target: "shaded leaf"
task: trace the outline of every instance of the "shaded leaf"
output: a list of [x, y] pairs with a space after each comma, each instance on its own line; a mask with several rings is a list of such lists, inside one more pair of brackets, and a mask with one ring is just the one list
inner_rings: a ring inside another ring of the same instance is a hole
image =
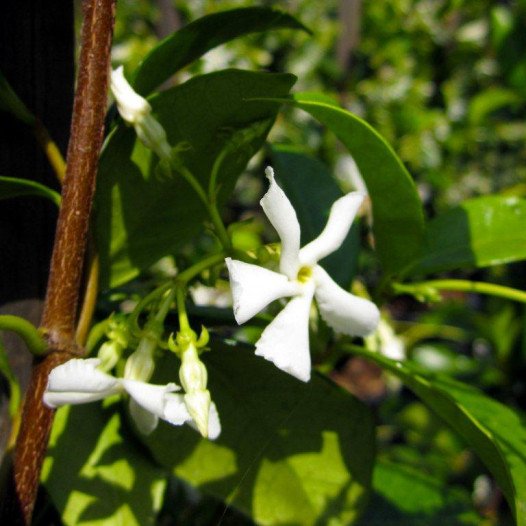
[[7, 111], [26, 124], [31, 126], [35, 123], [35, 118], [25, 105], [16, 94], [2, 73], [0, 71], [0, 111]]
[[[164, 256], [172, 253], [203, 230], [203, 222], [207, 217], [206, 209], [192, 188], [177, 174], [166, 176], [157, 173], [157, 158], [136, 139], [133, 130], [120, 123], [107, 141], [101, 158], [96, 198], [96, 232], [101, 261], [102, 286], [117, 286], [132, 278]], [[152, 108], [166, 130], [170, 144], [174, 146], [185, 142], [190, 148], [180, 152], [180, 159], [206, 189], [215, 160], [224, 149], [231, 148], [221, 164], [218, 177], [219, 192], [218, 203], [224, 203], [229, 196], [239, 175], [251, 157], [261, 146], [275, 118], [279, 105], [275, 101], [245, 100], [254, 97], [286, 96], [295, 79], [292, 75], [259, 73], [235, 70], [228, 70], [193, 78], [181, 86], [166, 91], [151, 99]]]
[[484, 267], [526, 259], [526, 200], [515, 197], [504, 197], [495, 195], [475, 198], [466, 201], [457, 207], [438, 216], [429, 222], [421, 257], [404, 271], [405, 275], [427, 274], [442, 271], [468, 267]]
[[389, 273], [397, 273], [420, 253], [424, 232], [424, 219], [421, 203], [412, 179], [402, 163], [388, 144], [369, 124], [347, 111], [332, 104], [327, 97], [314, 94], [300, 93], [294, 95], [294, 105], [306, 111], [323, 124], [335, 134], [350, 152], [354, 159], [366, 184], [372, 203], [376, 249], [384, 270]]
[[285, 28], [309, 31], [298, 20], [286, 13], [277, 10], [264, 7], [249, 7], [211, 14], [191, 23], [180, 30], [167, 37], [147, 55], [137, 70], [133, 83], [135, 90], [142, 95], [148, 95], [157, 87], [179, 70], [215, 47], [241, 36], [252, 33]]
[[359, 351], [365, 357], [374, 361], [398, 377], [435, 412], [441, 417], [461, 436], [465, 439], [495, 478], [506, 498], [515, 516], [519, 526], [526, 526], [526, 421], [524, 417], [472, 387], [447, 377], [427, 373], [407, 362], [396, 362], [373, 352]]
[[165, 472], [146, 458], [141, 450], [135, 447], [133, 438], [124, 431], [115, 405], [104, 408], [99, 402], [85, 405], [61, 408], [56, 413], [49, 447], [43, 470], [42, 480], [60, 514], [65, 526], [112, 526], [119, 524], [130, 526], [144, 526], [154, 523], [155, 517], [160, 508], [165, 485]]
[[61, 198], [59, 193], [48, 187], [40, 183], [31, 180], [2, 176], [0, 176], [0, 200], [13, 198], [23, 196], [35, 196], [47, 198], [60, 207]]
[[[215, 344], [213, 351], [202, 355], [209, 372], [210, 389], [219, 411], [223, 430], [216, 442], [200, 439], [197, 434], [186, 426], [176, 428], [162, 424], [145, 442], [156, 460], [185, 480], [239, 508], [260, 524], [274, 525], [351, 524], [365, 503], [374, 459], [375, 439], [370, 412], [362, 403], [330, 382], [315, 375], [310, 382], [305, 384], [282, 372], [269, 362], [254, 356], [252, 348], [240, 345], [233, 347]], [[161, 376], [155, 381], [163, 382], [175, 378], [178, 362], [168, 356], [158, 369]]]

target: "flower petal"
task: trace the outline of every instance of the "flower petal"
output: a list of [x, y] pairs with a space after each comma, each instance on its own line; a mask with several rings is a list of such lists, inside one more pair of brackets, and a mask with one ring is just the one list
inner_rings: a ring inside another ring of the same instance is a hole
[[132, 398], [130, 398], [129, 403], [129, 409], [131, 416], [140, 432], [145, 435], [149, 435], [154, 431], [158, 424], [159, 417], [151, 412], [140, 405]]
[[281, 249], [280, 268], [281, 272], [291, 279], [295, 279], [299, 266], [300, 232], [300, 227], [295, 210], [283, 191], [275, 182], [273, 169], [267, 166], [265, 173], [270, 182], [270, 186], [267, 192], [261, 200], [260, 203], [269, 220], [279, 235], [282, 245]]
[[373, 302], [353, 295], [343, 289], [336, 284], [323, 268], [317, 265], [314, 270], [314, 277], [316, 284], [315, 296], [322, 317], [335, 331], [349, 335], [364, 336], [374, 331], [378, 324], [380, 317], [379, 310]]
[[101, 363], [99, 359], [73, 359], [51, 370], [49, 375], [47, 387], [43, 397], [44, 403], [50, 407], [56, 407], [67, 404], [80, 404], [99, 400], [120, 391], [120, 382], [115, 378], [95, 368]]
[[238, 324], [244, 323], [262, 310], [270, 303], [276, 299], [293, 295], [299, 292], [297, 284], [291, 282], [282, 274], [277, 273], [256, 265], [226, 258], [226, 262], [230, 277], [234, 308], [234, 314]]
[[121, 381], [124, 388], [133, 399], [141, 406], [148, 411], [156, 415], [160, 418], [164, 418], [164, 414], [167, 397], [170, 393], [179, 389], [177, 385], [173, 383], [165, 385], [156, 385], [134, 380], [122, 379]]
[[314, 283], [305, 284], [303, 293], [299, 296], [293, 298], [271, 323], [266, 327], [256, 345], [256, 355], [261, 356], [273, 362], [278, 367], [306, 383], [310, 378], [311, 363], [309, 347], [309, 338], [308, 327], [310, 308], [314, 290]]
[[340, 198], [334, 202], [331, 208], [327, 224], [324, 229], [318, 237], [301, 249], [299, 257], [302, 265], [314, 265], [320, 260], [338, 249], [345, 239], [349, 231], [355, 216], [365, 196], [360, 192], [352, 192]]

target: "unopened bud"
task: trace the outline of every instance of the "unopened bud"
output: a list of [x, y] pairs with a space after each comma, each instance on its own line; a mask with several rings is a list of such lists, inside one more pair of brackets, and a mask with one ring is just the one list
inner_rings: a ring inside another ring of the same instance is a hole
[[184, 397], [185, 404], [187, 409], [195, 423], [199, 431], [203, 437], [208, 438], [209, 415], [210, 413], [211, 397], [208, 390], [204, 390], [198, 392], [185, 394]]
[[193, 393], [205, 390], [207, 386], [207, 381], [208, 377], [206, 368], [202, 361], [199, 359], [196, 347], [192, 344], [182, 353], [182, 362], [179, 373], [180, 382], [187, 394], [188, 393]]

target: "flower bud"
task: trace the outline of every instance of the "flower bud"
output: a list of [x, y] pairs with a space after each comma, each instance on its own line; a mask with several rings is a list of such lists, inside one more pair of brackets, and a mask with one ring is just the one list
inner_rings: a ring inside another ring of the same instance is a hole
[[167, 140], [166, 132], [161, 124], [152, 116], [150, 104], [142, 97], [134, 91], [124, 76], [122, 66], [112, 72], [111, 79], [111, 89], [116, 101], [118, 110], [122, 118], [128, 123], [133, 125], [138, 137], [145, 146], [155, 152], [160, 159], [170, 161], [171, 157], [171, 148]]
[[200, 391], [206, 390], [207, 384], [207, 371], [205, 366], [199, 358], [196, 347], [194, 345], [190, 345], [182, 354], [182, 362], [179, 374], [180, 381], [186, 393], [194, 393]]

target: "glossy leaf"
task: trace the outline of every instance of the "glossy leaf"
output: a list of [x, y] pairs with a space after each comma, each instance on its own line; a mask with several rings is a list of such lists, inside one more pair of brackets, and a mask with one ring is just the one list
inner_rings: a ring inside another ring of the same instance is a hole
[[309, 31], [301, 23], [289, 14], [276, 10], [263, 7], [250, 7], [220, 12], [208, 15], [190, 24], [166, 38], [147, 55], [137, 71], [133, 82], [134, 90], [143, 95], [148, 95], [157, 87], [179, 70], [215, 47], [241, 36], [252, 33], [285, 28]]
[[61, 198], [59, 193], [44, 185], [34, 181], [25, 179], [2, 176], [0, 176], [0, 200], [13, 198], [23, 196], [35, 196], [47, 198], [58, 206], [60, 205]]
[[[306, 526], [317, 524], [351, 524], [364, 504], [370, 482], [375, 445], [374, 431], [369, 410], [359, 401], [330, 382], [315, 375], [309, 383], [303, 383], [280, 371], [269, 362], [254, 356], [252, 348], [245, 346], [231, 347], [214, 345], [215, 350], [202, 355], [209, 371], [210, 389], [220, 414], [223, 432], [215, 442], [200, 439], [197, 434], [186, 426], [176, 428], [162, 424], [145, 442], [157, 461], [203, 491], [213, 494], [250, 515], [256, 523], [270, 525], [299, 524]], [[176, 375], [177, 367], [167, 360], [159, 367], [162, 377], [156, 381], [164, 382]]]
[[[272, 148], [272, 162], [281, 186], [290, 200], [297, 214], [301, 227], [301, 245], [303, 246], [318, 236], [326, 225], [330, 208], [335, 201], [343, 195], [338, 185], [325, 165], [316, 159], [286, 146], [277, 146]], [[334, 253], [319, 262], [342, 287], [347, 288], [356, 272], [357, 258], [360, 246], [359, 231], [356, 220], [352, 229], [341, 247]]]
[[327, 97], [314, 94], [299, 93], [294, 95], [294, 105], [308, 112], [336, 135], [353, 156], [367, 187], [372, 202], [374, 225], [375, 245], [384, 270], [389, 273], [397, 273], [420, 253], [424, 232], [424, 219], [421, 203], [412, 178], [392, 149], [378, 133], [364, 121], [351, 113], [332, 104]]
[[452, 488], [422, 472], [406, 466], [379, 460], [375, 467], [373, 479], [373, 485], [374, 493], [364, 515], [360, 521], [358, 526], [384, 526], [388, 524], [404, 526], [477, 526], [481, 524], [481, 517], [474, 511], [469, 493], [461, 488]]
[[[157, 159], [135, 137], [134, 130], [120, 123], [109, 138], [101, 158], [96, 199], [96, 232], [101, 260], [102, 286], [116, 286], [132, 278], [164, 256], [172, 253], [203, 230], [203, 221], [208, 219], [206, 209], [193, 189], [177, 174], [168, 176], [157, 173]], [[170, 142], [173, 146], [186, 144], [179, 158], [206, 189], [212, 168], [217, 157], [226, 148], [235, 146], [222, 162], [218, 177], [219, 192], [218, 199], [219, 205], [227, 200], [238, 177], [254, 153], [261, 147], [278, 111], [279, 103], [247, 98], [286, 96], [294, 80], [293, 75], [258, 73], [234, 70], [227, 70], [194, 78], [182, 85], [164, 92], [151, 99], [153, 110], [165, 128]]]
[[399, 378], [434, 411], [450, 425], [473, 449], [495, 478], [506, 498], [516, 518], [518, 526], [526, 526], [526, 419], [511, 409], [486, 396], [475, 388], [447, 377], [426, 373], [407, 362], [395, 362], [375, 353], [363, 351], [362, 355], [376, 362]]
[[166, 479], [164, 470], [153, 464], [135, 444], [130, 436], [124, 433], [119, 413], [114, 404], [104, 408], [100, 402], [85, 405], [61, 408], [56, 414], [46, 460], [44, 464], [42, 480], [60, 514], [65, 526], [113, 526], [117, 524], [129, 526], [145, 526], [154, 523], [155, 517], [161, 506]]
[[0, 71], [0, 111], [7, 111], [26, 124], [31, 126], [35, 123], [35, 118], [18, 96], [12, 88], [2, 73]]
[[526, 200], [517, 197], [485, 196], [468, 200], [457, 207], [438, 216], [429, 222], [421, 258], [416, 261], [403, 273], [407, 275], [427, 274], [461, 268], [479, 268], [526, 259]]

